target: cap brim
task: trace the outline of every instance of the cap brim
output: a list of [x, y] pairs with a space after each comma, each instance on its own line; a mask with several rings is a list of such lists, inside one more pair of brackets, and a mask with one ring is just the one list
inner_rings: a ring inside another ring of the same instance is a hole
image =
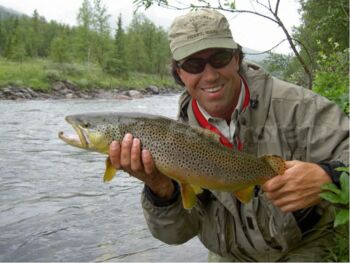
[[219, 39], [215, 38], [216, 39], [203, 39], [179, 48], [173, 51], [173, 58], [178, 61], [183, 59], [195, 53], [206, 49], [213, 48], [225, 48], [234, 49], [238, 48], [238, 46], [236, 42], [231, 38], [223, 38]]

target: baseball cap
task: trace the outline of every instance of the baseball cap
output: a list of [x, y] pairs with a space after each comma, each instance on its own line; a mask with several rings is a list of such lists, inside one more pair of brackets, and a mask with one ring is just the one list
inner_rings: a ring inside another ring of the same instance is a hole
[[198, 9], [200, 10], [190, 12], [175, 19], [170, 28], [168, 37], [170, 42], [170, 47], [174, 60], [180, 60], [192, 54], [205, 49], [212, 48], [226, 48], [235, 49], [239, 47], [234, 40], [227, 20], [223, 14], [215, 10], [209, 9]]

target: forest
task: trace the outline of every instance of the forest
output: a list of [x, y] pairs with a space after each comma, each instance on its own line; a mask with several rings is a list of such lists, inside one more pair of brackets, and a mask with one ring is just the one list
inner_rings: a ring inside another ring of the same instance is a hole
[[[135, 12], [131, 23], [125, 27], [123, 17], [120, 13], [113, 30], [109, 22], [110, 15], [102, 0], [84, 0], [77, 14], [77, 26], [70, 26], [53, 21], [49, 22], [35, 10], [30, 17], [0, 12], [0, 87], [10, 84], [27, 85], [37, 89], [50, 89], [50, 82], [65, 79], [69, 79], [83, 88], [95, 87], [108, 88], [115, 86], [129, 86], [140, 87], [150, 80], [161, 85], [174, 85], [169, 74], [170, 53], [166, 29], [156, 25], [140, 12]], [[268, 56], [261, 64], [274, 75], [318, 92], [339, 104], [345, 112], [349, 112], [348, 94], [349, 46], [349, 6], [347, 0], [299, 0], [300, 8], [301, 24], [290, 32], [291, 37], [299, 56], [294, 54], [286, 55], [268, 52]], [[226, 7], [221, 10], [236, 12], [234, 1], [226, 1]], [[135, 4], [142, 4], [146, 7], [153, 3], [163, 4], [168, 1], [134, 1]], [[300, 62], [300, 58], [305, 63], [304, 67]], [[29, 68], [34, 71], [26, 74]], [[22, 70], [18, 70], [18, 63]]]

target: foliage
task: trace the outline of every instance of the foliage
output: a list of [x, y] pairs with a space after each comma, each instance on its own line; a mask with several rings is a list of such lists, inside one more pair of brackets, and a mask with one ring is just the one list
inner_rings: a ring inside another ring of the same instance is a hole
[[[157, 26], [143, 15], [135, 14], [129, 27], [124, 28], [121, 14], [118, 19], [115, 35], [112, 36], [109, 22], [110, 16], [107, 9], [101, 0], [84, 0], [77, 14], [77, 26], [72, 27], [54, 22], [49, 23], [34, 10], [32, 17], [22, 16], [5, 16], [0, 22], [0, 56], [10, 60], [23, 63], [38, 58], [48, 58], [62, 65], [56, 70], [64, 72], [66, 63], [85, 63], [88, 71], [98, 65], [103, 72], [114, 77], [127, 79], [130, 74], [139, 73], [158, 74], [161, 78], [169, 75], [168, 66], [170, 59], [170, 51], [167, 38], [167, 32], [162, 28]], [[49, 75], [56, 78], [57, 74], [52, 71]]]
[[285, 55], [281, 54], [273, 53], [270, 52], [268, 57], [262, 61], [268, 71], [273, 75], [276, 77], [287, 80], [291, 79], [291, 75], [294, 73], [294, 69], [290, 66], [293, 60], [293, 56], [289, 55]]
[[332, 48], [332, 52], [319, 51], [318, 56], [317, 64], [318, 68], [315, 75], [314, 88], [313, 90], [333, 101], [337, 103], [344, 111], [344, 112], [349, 113], [349, 92], [348, 94], [349, 80], [348, 74], [349, 70], [349, 49], [340, 50], [340, 45], [336, 42], [329, 38], [328, 43]]
[[98, 64], [92, 64], [64, 63], [56, 63], [48, 59], [28, 59], [19, 64], [9, 60], [0, 58], [0, 88], [10, 85], [31, 87], [34, 90], [38, 90], [49, 91], [52, 87], [53, 82], [66, 80], [75, 84], [79, 87], [85, 89], [93, 88], [112, 89], [117, 89], [124, 90], [132, 88], [141, 90], [150, 85], [154, 85], [161, 88], [170, 87], [177, 87], [170, 75], [164, 77], [154, 74], [148, 74], [133, 72], [127, 80], [122, 77], [113, 76], [103, 71]]
[[62, 33], [62, 35], [59, 35], [54, 38], [51, 42], [50, 49], [49, 53], [52, 60], [56, 62], [61, 63], [70, 62], [72, 58], [72, 57], [70, 53], [69, 45], [67, 39], [66, 33]]
[[336, 245], [330, 248], [330, 257], [327, 261], [342, 262], [349, 262], [349, 167], [342, 167], [337, 170], [342, 172], [340, 179], [340, 189], [334, 183], [326, 184], [322, 186], [321, 198], [330, 202], [335, 205], [336, 209], [336, 217], [334, 223], [334, 228], [336, 240]]
[[[312, 70], [314, 79], [319, 69], [320, 65], [318, 64], [320, 51], [321, 52], [327, 55], [333, 53], [333, 44], [327, 40], [332, 39], [332, 43], [338, 43], [338, 50], [346, 50], [349, 46], [349, 40], [348, 36], [349, 28], [349, 4], [347, 0], [340, 0], [336, 1], [328, 0], [299, 0], [301, 5], [300, 11], [301, 15], [301, 22], [299, 26], [294, 28], [293, 38], [298, 39], [297, 44], [300, 50], [300, 53], [304, 59], [309, 65]], [[328, 74], [327, 70], [324, 74]]]
[[322, 190], [320, 197], [334, 204], [338, 210], [336, 216], [334, 223], [334, 227], [344, 224], [349, 222], [349, 168], [343, 167], [337, 170], [342, 172], [340, 179], [340, 189], [334, 184], [330, 183], [322, 186]]

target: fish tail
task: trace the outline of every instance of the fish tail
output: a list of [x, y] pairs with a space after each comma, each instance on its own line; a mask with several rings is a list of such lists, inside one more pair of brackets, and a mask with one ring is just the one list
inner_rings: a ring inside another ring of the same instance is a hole
[[280, 175], [284, 174], [284, 173], [286, 169], [285, 163], [284, 159], [279, 156], [275, 155], [265, 155], [260, 158], [265, 161], [276, 173], [276, 174]]

